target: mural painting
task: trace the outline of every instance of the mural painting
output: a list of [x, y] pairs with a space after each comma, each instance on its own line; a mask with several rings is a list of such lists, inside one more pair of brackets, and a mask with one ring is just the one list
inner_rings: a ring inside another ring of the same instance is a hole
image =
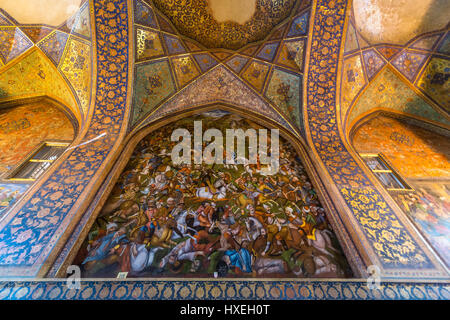
[[0, 111], [0, 175], [7, 173], [23, 160], [26, 156], [42, 143], [46, 140], [56, 140], [71, 141], [74, 137], [74, 129], [72, 124], [65, 114], [57, 108], [45, 102], [42, 101], [34, 103], [6, 109]]
[[217, 128], [225, 135], [225, 129], [239, 128], [244, 130], [263, 128], [253, 122], [224, 111], [212, 111], [177, 121], [151, 133], [139, 143], [81, 247], [73, 263], [82, 266], [82, 276], [107, 278], [120, 276], [137, 277], [351, 277], [351, 271], [305, 170], [293, 147], [286, 140], [280, 139], [280, 168], [277, 174], [264, 175], [259, 161], [254, 165], [209, 164], [175, 165], [171, 159], [171, 151], [176, 143], [169, 140], [174, 129], [184, 128], [193, 133], [194, 121], [202, 120], [204, 129]]
[[413, 191], [389, 191], [391, 195], [398, 205], [411, 219], [417, 227], [441, 256], [449, 267], [450, 265], [450, 166], [449, 157], [450, 143], [447, 137], [404, 121], [386, 116], [378, 116], [365, 123], [356, 130], [353, 139], [354, 146], [359, 153], [381, 153], [389, 161], [402, 177], [406, 179]]
[[445, 261], [446, 265], [450, 267], [450, 178], [447, 182], [426, 181], [416, 182], [413, 184], [415, 191], [406, 193], [396, 192], [391, 192], [394, 199], [408, 216], [413, 220], [415, 224]]

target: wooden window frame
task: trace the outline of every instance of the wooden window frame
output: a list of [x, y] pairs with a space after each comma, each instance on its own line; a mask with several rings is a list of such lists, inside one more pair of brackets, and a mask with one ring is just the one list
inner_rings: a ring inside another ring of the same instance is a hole
[[[361, 153], [359, 154], [363, 161], [366, 166], [374, 173], [390, 173], [406, 188], [388, 188], [380, 181], [384, 188], [389, 191], [400, 192], [411, 192], [415, 191], [406, 181], [386, 158], [382, 153]], [[378, 158], [384, 165], [388, 169], [381, 170], [373, 169], [369, 167], [364, 158]], [[380, 179], [377, 177], [378, 181]]]
[[[15, 167], [7, 174], [2, 181], [12, 183], [19, 182], [17, 183], [24, 182], [28, 183], [36, 181], [40, 176], [36, 179], [30, 178], [14, 178], [15, 175], [20, 172], [25, 165], [29, 163], [48, 163], [53, 164], [59, 157], [53, 160], [37, 159], [32, 159], [37, 155], [40, 150], [46, 146], [53, 147], [68, 147], [71, 142], [65, 141], [45, 141], [40, 144], [32, 151]], [[47, 168], [44, 172], [49, 169]]]

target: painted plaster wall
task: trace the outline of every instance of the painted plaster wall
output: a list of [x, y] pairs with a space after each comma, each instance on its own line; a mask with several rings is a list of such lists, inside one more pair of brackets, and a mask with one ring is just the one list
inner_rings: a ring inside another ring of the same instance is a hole
[[18, 0], [13, 1], [9, 0], [0, 0], [0, 8], [6, 11], [22, 24], [45, 24], [53, 26], [58, 26], [64, 22], [76, 12], [83, 1], [81, 0]]
[[[112, 128], [105, 140], [83, 146], [72, 153], [70, 158], [45, 181], [34, 197], [13, 213], [15, 220], [2, 221], [0, 247], [9, 249], [2, 253], [2, 274], [28, 275], [44, 274], [45, 268], [54, 261], [54, 255], [49, 257], [49, 252], [62, 244], [61, 235], [67, 236], [66, 228], [75, 226], [84, 207], [78, 206], [80, 198], [88, 202], [93, 199], [87, 194], [96, 192], [98, 186], [92, 182], [98, 178], [106, 164], [114, 159], [121, 137], [117, 138], [119, 130], [127, 125], [122, 122], [128, 113], [126, 101], [131, 98], [128, 91], [127, 63], [131, 56], [128, 51], [129, 29], [127, 16], [128, 2], [120, 0], [93, 0], [96, 39], [98, 60], [97, 71], [105, 71], [106, 75], [98, 78], [94, 117], [85, 139], [95, 138], [103, 130]], [[413, 236], [383, 199], [384, 195], [376, 190], [347, 151], [340, 138], [335, 119], [336, 72], [347, 4], [345, 0], [330, 3], [320, 0], [315, 3], [316, 7], [312, 31], [311, 54], [308, 58], [307, 94], [308, 112], [306, 120], [310, 124], [307, 128], [311, 144], [333, 178], [332, 182], [341, 188], [340, 193], [348, 205], [348, 217], [353, 213], [358, 221], [354, 225], [365, 245], [373, 247], [373, 254], [369, 252], [371, 261], [378, 261], [394, 277], [402, 277], [423, 267], [424, 271], [421, 275], [428, 276], [432, 272], [435, 277], [442, 275], [438, 266], [431, 259], [427, 248], [422, 248], [422, 242]], [[33, 216], [33, 223], [40, 225], [32, 231], [23, 229], [19, 240], [10, 236], [18, 230], [13, 224], [23, 218], [28, 223]], [[378, 214], [383, 214], [383, 220], [390, 224], [387, 229], [383, 225], [377, 230], [371, 227]], [[370, 225], [363, 225], [369, 218], [363, 215], [368, 212], [367, 208], [374, 208]], [[39, 216], [36, 207], [51, 213], [45, 217]], [[74, 173], [70, 179], [60, 179], [69, 170]], [[399, 236], [385, 236], [386, 232], [396, 231]], [[50, 194], [54, 197], [51, 203], [43, 199]], [[407, 245], [411, 250], [404, 254], [403, 245]], [[15, 267], [8, 269], [12, 262], [23, 268]], [[302, 30], [297, 22], [294, 29]], [[327, 31], [324, 38], [323, 29]], [[41, 269], [45, 261], [46, 266]], [[402, 268], [401, 272], [395, 271]]]
[[230, 0], [226, 1], [220, 0], [207, 0], [210, 9], [216, 21], [221, 22], [231, 21], [239, 24], [243, 24], [251, 18], [255, 12], [256, 8], [256, 0]]
[[443, 28], [449, 22], [450, 2], [446, 0], [385, 0], [354, 0], [353, 3], [357, 28], [370, 44], [385, 43], [405, 44], [409, 40], [423, 33]]
[[449, 138], [407, 123], [389, 117], [381, 116], [372, 119], [358, 128], [354, 135], [353, 142], [356, 149], [359, 153], [382, 153], [393, 165], [400, 173], [404, 177], [409, 178], [450, 177], [450, 142]]
[[62, 111], [44, 102], [38, 102], [4, 110], [0, 110], [0, 175], [5, 174], [10, 169], [18, 164], [34, 149], [45, 140], [62, 140], [71, 141], [74, 137], [74, 129], [70, 121]]
[[392, 197], [406, 214], [414, 223], [418, 229], [428, 240], [449, 267], [450, 263], [450, 141], [447, 137], [389, 117], [382, 116], [371, 119], [356, 131], [353, 140], [356, 150], [361, 153], [382, 153], [394, 167], [407, 181], [414, 191], [406, 192], [389, 191]]

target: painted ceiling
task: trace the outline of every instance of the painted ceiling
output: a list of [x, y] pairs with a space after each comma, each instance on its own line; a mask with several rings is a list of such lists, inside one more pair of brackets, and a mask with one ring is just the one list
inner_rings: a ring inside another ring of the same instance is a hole
[[[246, 3], [251, 2], [255, 3], [254, 13], [242, 24], [229, 20], [219, 23], [213, 10], [219, 1], [206, 0], [153, 0], [154, 6], [166, 15], [180, 33], [197, 41], [208, 48], [215, 48], [238, 49], [249, 43], [255, 42], [264, 39], [272, 30], [275, 26], [291, 15], [293, 8], [305, 1], [297, 0], [248, 0], [232, 3], [232, 1], [227, 3], [227, 6], [233, 6], [244, 12], [247, 10], [241, 3]], [[224, 9], [227, 7], [223, 5], [220, 9]]]
[[[251, 110], [274, 120], [303, 136], [303, 112], [302, 107], [303, 75], [310, 11], [310, 0], [287, 1], [254, 1], [253, 12], [245, 22], [227, 21], [218, 22], [215, 1], [165, 1], [135, 0], [133, 4], [135, 55], [134, 93], [129, 130], [133, 131], [149, 123], [174, 112], [204, 104], [223, 103]], [[450, 124], [447, 113], [450, 108], [449, 79], [450, 36], [447, 27], [415, 36], [403, 45], [392, 43], [380, 43], [373, 37], [365, 37], [366, 32], [361, 28], [361, 2], [355, 1], [354, 12], [349, 20], [344, 51], [344, 61], [342, 70], [341, 119], [348, 130], [355, 120], [377, 108], [410, 115], [446, 126]], [[0, 66], [5, 75], [0, 81], [0, 100], [5, 101], [46, 94], [67, 105], [82, 123], [89, 111], [92, 69], [89, 12], [85, 1], [79, 10], [60, 26], [22, 24], [4, 11], [0, 11]], [[239, 4], [230, 2], [223, 16], [228, 18]]]
[[0, 8], [7, 12], [22, 24], [42, 24], [54, 26], [58, 26], [66, 22], [71, 22], [70, 18], [74, 16], [81, 6], [86, 0], [38, 0], [40, 1], [32, 0], [0, 0]]
[[[303, 70], [310, 11], [308, 1], [296, 2], [296, 8], [284, 22], [271, 31], [264, 41], [249, 45], [239, 50], [206, 49], [192, 39], [182, 35], [160, 14], [156, 8], [141, 0], [136, 0], [134, 8], [134, 28], [136, 52], [133, 109], [131, 115], [131, 126], [133, 130], [173, 112], [196, 106], [214, 103], [223, 103], [247, 109], [273, 119], [294, 132], [302, 131], [302, 116], [301, 111]], [[265, 22], [266, 27], [271, 23]], [[163, 2], [167, 5], [172, 2]]]
[[[342, 71], [341, 98], [341, 119], [348, 131], [358, 119], [378, 109], [403, 114], [448, 128], [450, 124], [450, 119], [448, 115], [450, 108], [450, 98], [449, 94], [450, 86], [450, 33], [448, 27], [427, 32], [413, 37], [404, 45], [372, 42], [361, 33], [357, 27], [358, 21], [352, 13], [349, 20], [344, 50], [344, 59]], [[355, 6], [355, 16], [357, 7]]]
[[449, 21], [448, 17], [450, 13], [450, 2], [446, 0], [422, 0], [418, 1], [412, 0], [353, 0], [353, 5], [355, 16], [355, 26], [362, 35], [372, 44], [389, 43], [400, 45], [404, 45], [410, 40], [425, 33], [445, 28]]
[[88, 2], [85, 2], [74, 15], [57, 27], [48, 25], [36, 24], [21, 24], [2, 9], [0, 12], [0, 72], [2, 76], [0, 80], [0, 102], [21, 99], [43, 96], [47, 96], [62, 103], [69, 108], [81, 124], [87, 115], [90, 101], [91, 89], [91, 75], [92, 63], [91, 34]]

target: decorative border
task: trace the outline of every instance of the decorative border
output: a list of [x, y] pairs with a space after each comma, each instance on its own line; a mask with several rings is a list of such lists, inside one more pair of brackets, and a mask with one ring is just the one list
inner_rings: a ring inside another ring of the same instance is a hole
[[294, 280], [260, 281], [242, 279], [236, 280], [210, 280], [206, 281], [166, 279], [162, 280], [139, 280], [133, 281], [125, 280], [103, 281], [89, 280], [80, 282], [80, 289], [69, 289], [66, 281], [57, 281], [53, 280], [41, 281], [0, 282], [0, 300], [450, 300], [450, 285], [441, 283], [406, 283], [382, 282], [378, 288], [370, 290], [367, 286], [366, 281], [358, 280], [353, 281], [321, 280], [302, 281]]

